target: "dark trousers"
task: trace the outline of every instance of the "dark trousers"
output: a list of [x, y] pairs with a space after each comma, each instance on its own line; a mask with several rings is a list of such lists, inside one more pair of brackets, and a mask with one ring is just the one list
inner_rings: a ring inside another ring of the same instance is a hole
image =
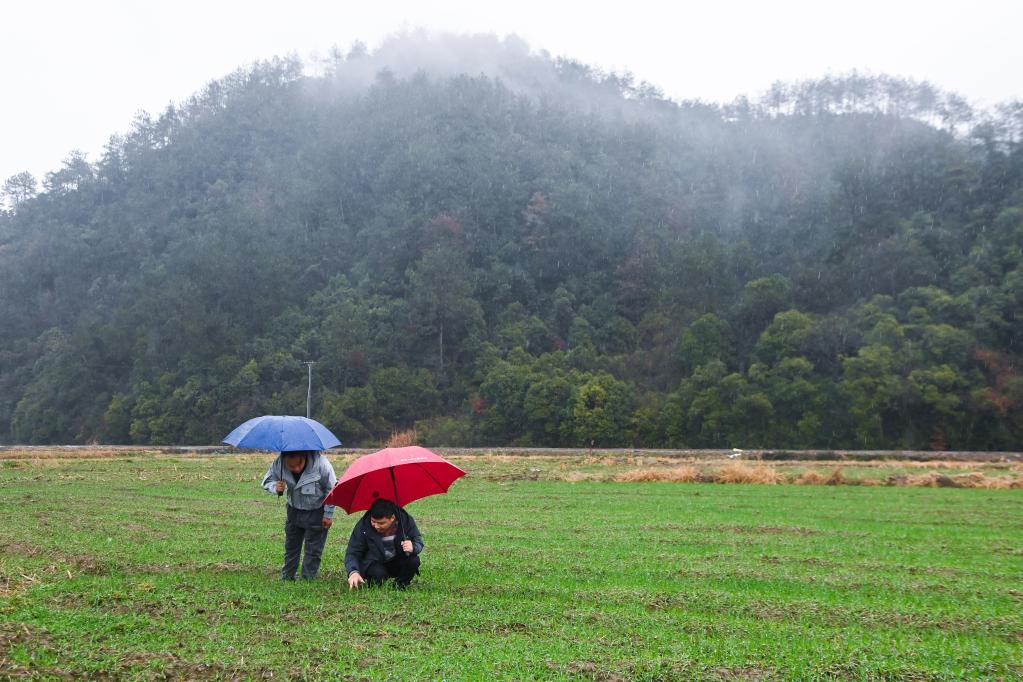
[[363, 576], [371, 585], [380, 584], [385, 580], [393, 577], [399, 587], [407, 587], [418, 573], [421, 562], [418, 555], [407, 555], [400, 551], [397, 555], [389, 561], [383, 563], [379, 562], [372, 562], [366, 566]]
[[305, 548], [304, 558], [302, 565], [301, 578], [306, 579], [314, 578], [318, 572], [322, 554], [329, 530], [322, 527], [323, 508], [312, 510], [299, 510], [288, 505], [285, 526], [284, 563], [280, 576], [285, 580], [294, 580], [304, 542]]

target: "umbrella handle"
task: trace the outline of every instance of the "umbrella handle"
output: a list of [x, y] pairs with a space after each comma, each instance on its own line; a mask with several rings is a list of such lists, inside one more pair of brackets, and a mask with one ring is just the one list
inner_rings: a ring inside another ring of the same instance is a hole
[[[402, 510], [398, 501], [399, 496], [398, 493], [396, 480], [393, 466], [388, 467], [395, 495], [395, 499], [394, 502], [397, 508], [397, 512], [398, 522], [402, 530], [402, 537], [403, 541], [408, 540], [406, 530], [404, 525], [401, 521], [400, 514]], [[412, 552], [405, 552], [406, 556], [411, 556]]]
[[[401, 540], [408, 540], [408, 535], [405, 531], [405, 526], [401, 521], [401, 513], [402, 511], [401, 506], [398, 502], [398, 483], [394, 477], [394, 467], [389, 465], [388, 469], [391, 473], [391, 486], [394, 487], [394, 506], [398, 507], [398, 525], [401, 526]], [[411, 556], [413, 552], [405, 552], [405, 556]]]

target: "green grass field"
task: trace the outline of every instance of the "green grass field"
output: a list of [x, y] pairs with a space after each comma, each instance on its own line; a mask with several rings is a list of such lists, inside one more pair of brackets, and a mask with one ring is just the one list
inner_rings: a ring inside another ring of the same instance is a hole
[[0, 678], [279, 679], [573, 679], [618, 680], [733, 679], [1022, 679], [1023, 668], [1023, 490], [576, 481], [522, 480], [514, 463], [469, 457], [457, 460], [471, 475], [455, 483], [450, 493], [411, 504], [427, 544], [422, 574], [409, 592], [381, 589], [348, 592], [342, 564], [345, 544], [355, 518], [340, 515], [329, 539], [320, 579], [311, 583], [279, 583], [284, 507], [257, 487], [269, 457], [268, 456], [149, 456], [0, 462]]

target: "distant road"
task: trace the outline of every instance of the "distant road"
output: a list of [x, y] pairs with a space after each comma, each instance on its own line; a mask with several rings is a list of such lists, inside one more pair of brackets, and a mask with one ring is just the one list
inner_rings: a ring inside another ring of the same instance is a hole
[[[752, 450], [713, 449], [553, 448], [492, 447], [461, 448], [434, 447], [435, 451], [442, 455], [461, 456], [495, 455], [512, 456], [576, 457], [583, 456], [606, 457], [655, 457], [709, 459], [733, 458], [747, 460], [783, 461], [790, 460], [831, 461], [866, 461], [889, 460], [926, 461], [1023, 461], [1023, 452], [975, 452], [887, 450], [866, 451], [854, 450]], [[52, 457], [59, 456], [61, 452], [78, 453], [87, 456], [89, 452], [117, 454], [124, 453], [197, 454], [201, 455], [222, 454], [240, 455], [261, 453], [257, 451], [235, 449], [220, 445], [168, 446], [94, 445], [0, 445], [0, 459], [29, 455], [34, 452]], [[377, 448], [338, 448], [331, 451], [338, 454], [361, 454], [373, 451]]]

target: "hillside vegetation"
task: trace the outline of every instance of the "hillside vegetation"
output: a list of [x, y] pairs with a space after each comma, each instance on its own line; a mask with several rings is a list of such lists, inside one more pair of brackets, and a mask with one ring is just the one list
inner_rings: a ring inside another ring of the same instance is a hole
[[0, 219], [0, 442], [89, 442], [154, 444], [218, 442], [235, 424], [259, 413], [304, 413], [306, 361], [315, 361], [313, 413], [350, 445], [371, 443], [413, 424], [427, 444], [474, 445], [1016, 449], [1023, 438], [1023, 377], [1018, 376], [1023, 321], [1023, 103], [982, 113], [924, 83], [862, 74], [777, 86], [761, 100], [721, 105], [670, 101], [649, 85], [533, 53], [510, 41], [463, 39], [451, 46], [465, 68], [411, 67], [422, 44], [397, 40], [371, 55], [358, 48], [309, 75], [296, 60], [275, 60], [245, 68], [157, 115], [143, 115], [94, 162], [76, 153], [40, 183], [23, 173], [4, 184], [8, 209]]

